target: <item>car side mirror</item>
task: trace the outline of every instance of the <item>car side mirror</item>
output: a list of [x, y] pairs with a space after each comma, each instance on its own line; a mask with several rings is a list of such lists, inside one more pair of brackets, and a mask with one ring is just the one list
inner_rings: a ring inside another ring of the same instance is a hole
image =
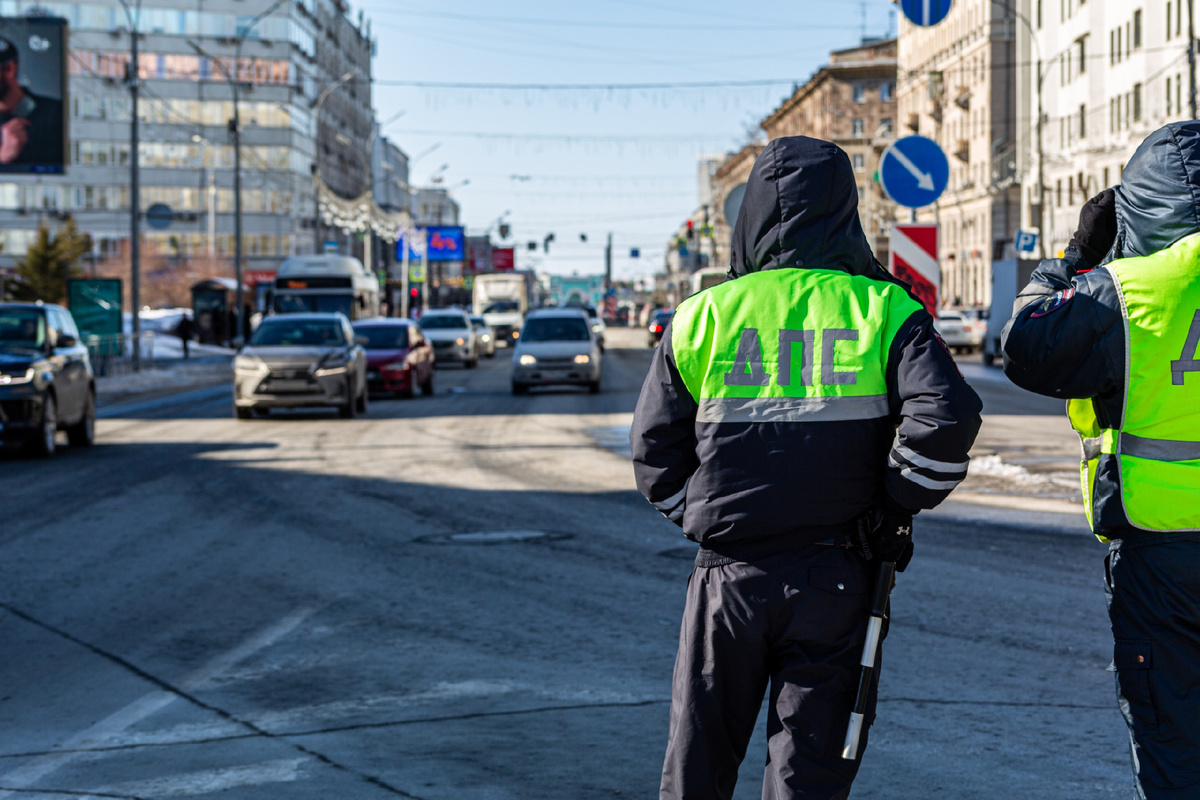
[[78, 342], [75, 336], [67, 334], [60, 334], [57, 338], [57, 342], [56, 346], [60, 348], [68, 348], [76, 346]]
[[354, 339], [354, 343], [361, 346], [366, 346], [369, 341], [368, 337], [362, 336], [355, 336]]

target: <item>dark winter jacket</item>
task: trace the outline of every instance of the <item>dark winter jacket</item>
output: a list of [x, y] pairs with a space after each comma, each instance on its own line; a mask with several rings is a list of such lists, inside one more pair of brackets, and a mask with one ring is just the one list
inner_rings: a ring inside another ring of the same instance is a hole
[[[1172, 123], [1150, 135], [1139, 147], [1125, 168], [1120, 186], [1116, 187], [1117, 240], [1099, 264], [1088, 264], [1076, 249], [1069, 247], [1063, 258], [1044, 260], [1020, 292], [1002, 338], [1005, 374], [1017, 385], [1039, 394], [1066, 399], [1091, 399], [1102, 428], [1118, 428], [1123, 415], [1126, 338], [1120, 296], [1111, 271], [1098, 268], [1116, 259], [1152, 255], [1200, 230], [1200, 121]], [[1120, 538], [1130, 531], [1120, 504], [1120, 481], [1101, 472], [1094, 487], [1095, 532], [1109, 539]]]
[[[850, 420], [778, 412], [749, 401], [733, 414], [722, 418], [681, 374], [680, 363], [694, 364], [720, 347], [731, 348], [745, 330], [721, 329], [722, 312], [729, 317], [729, 297], [753, 296], [727, 282], [684, 301], [656, 351], [635, 412], [630, 436], [638, 487], [648, 501], [709, 551], [740, 560], [828, 539], [874, 507], [890, 503], [911, 510], [935, 507], [965, 477], [969, 450], [980, 426], [980, 400], [965, 382], [932, 327], [932, 318], [875, 262], [858, 220], [856, 181], [847, 155], [835, 145], [801, 136], [773, 140], [755, 162], [732, 238], [731, 278], [765, 288], [800, 284], [745, 277], [768, 270], [820, 270], [826, 298], [844, 296], [846, 305], [863, 296], [904, 296], [905, 317], [888, 321], [891, 345], [870, 356], [887, 381], [874, 411]], [[746, 372], [735, 363], [726, 385], [767, 387], [771, 380], [802, 381], [808, 394], [796, 406], [810, 409], [817, 393], [810, 359], [801, 377], [793, 364], [763, 357]], [[714, 309], [700, 334], [675, 334], [682, 314], [696, 316], [696, 303]], [[769, 331], [774, 317], [760, 324], [764, 343], [788, 336], [821, 356], [821, 346], [798, 331]], [[872, 319], [864, 331], [825, 330], [840, 341], [871, 341], [885, 321]], [[761, 301], [777, 310], [788, 301], [777, 296]], [[824, 316], [850, 313], [841, 307], [820, 309]]]

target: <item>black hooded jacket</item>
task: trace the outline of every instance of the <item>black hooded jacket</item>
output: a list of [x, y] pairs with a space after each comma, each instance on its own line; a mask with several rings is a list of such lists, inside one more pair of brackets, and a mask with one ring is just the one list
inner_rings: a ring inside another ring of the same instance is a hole
[[[784, 421], [697, 421], [698, 404], [680, 376], [671, 327], [664, 333], [640, 395], [630, 434], [638, 489], [660, 511], [709, 552], [740, 560], [828, 539], [849, 528], [864, 512], [889, 504], [912, 510], [935, 507], [965, 475], [968, 452], [980, 426], [980, 403], [933, 330], [931, 316], [921, 308], [904, 321], [887, 354], [887, 415], [872, 419]], [[896, 282], [875, 260], [860, 226], [856, 180], [847, 155], [834, 144], [805, 137], [774, 139], [755, 161], [733, 235], [730, 280], [765, 270], [823, 269], [883, 282]], [[707, 344], [698, 340], [687, 345], [698, 352]]]
[[[1110, 270], [1098, 268], [1116, 259], [1152, 255], [1200, 231], [1200, 120], [1169, 124], [1150, 135], [1131, 157], [1115, 190], [1117, 239], [1100, 264], [1089, 264], [1077, 250], [1069, 247], [1063, 258], [1043, 260], [1017, 298], [1012, 317], [1001, 336], [1005, 373], [1016, 385], [1039, 394], [1066, 399], [1090, 398], [1102, 428], [1116, 428], [1123, 416], [1126, 341], [1120, 295]], [[1094, 532], [1112, 540], [1133, 533], [1120, 501], [1119, 465], [1115, 457], [1102, 457], [1094, 488]]]

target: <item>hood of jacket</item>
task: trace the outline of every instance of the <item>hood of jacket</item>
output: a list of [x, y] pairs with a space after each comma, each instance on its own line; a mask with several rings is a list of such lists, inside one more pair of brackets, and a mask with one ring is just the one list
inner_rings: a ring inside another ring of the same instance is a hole
[[770, 142], [754, 163], [731, 239], [730, 279], [763, 270], [782, 268], [814, 268], [839, 269], [852, 274], [883, 278], [888, 276], [878, 265], [864, 235], [859, 218], [856, 177], [847, 154], [836, 144], [803, 136], [778, 138]]
[[1151, 255], [1168, 247], [1186, 236], [1200, 231], [1200, 121], [1184, 121], [1170, 124], [1154, 132], [1137, 149], [1125, 168], [1120, 186], [1116, 187], [1117, 238], [1111, 256], [1117, 258]]

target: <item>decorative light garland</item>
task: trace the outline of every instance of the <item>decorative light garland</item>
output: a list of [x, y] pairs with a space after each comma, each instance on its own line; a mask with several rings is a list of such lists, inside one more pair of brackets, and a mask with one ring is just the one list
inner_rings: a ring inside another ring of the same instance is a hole
[[352, 199], [343, 198], [334, 192], [317, 173], [314, 177], [314, 187], [317, 194], [319, 212], [325, 224], [340, 229], [346, 233], [371, 231], [385, 242], [393, 243], [399, 239], [404, 231], [412, 227], [412, 216], [405, 210], [393, 213], [384, 210], [376, 203], [371, 189]]

